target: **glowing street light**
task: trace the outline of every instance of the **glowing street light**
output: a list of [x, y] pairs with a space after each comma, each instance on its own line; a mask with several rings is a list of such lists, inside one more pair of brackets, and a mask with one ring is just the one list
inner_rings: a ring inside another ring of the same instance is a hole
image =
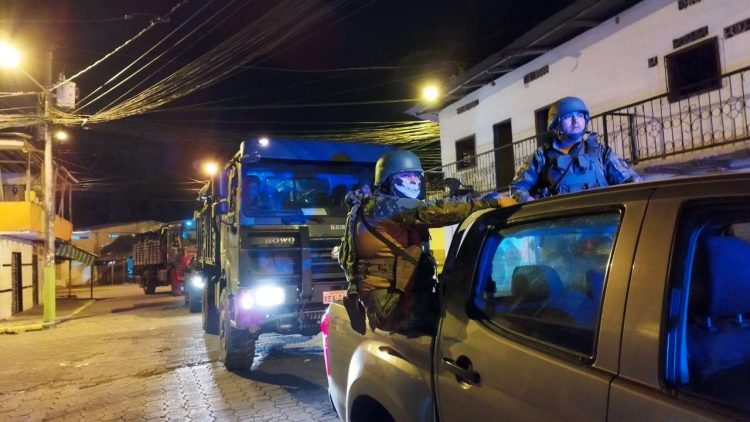
[[437, 85], [433, 84], [428, 84], [422, 88], [422, 97], [427, 103], [432, 103], [439, 99], [440, 95], [440, 90]]
[[269, 139], [266, 137], [261, 137], [258, 142], [259, 142], [259, 145], [263, 147], [267, 147], [270, 143]]
[[64, 142], [66, 142], [69, 138], [69, 134], [66, 132], [62, 130], [57, 130], [54, 134], [54, 138], [59, 141]]
[[212, 177], [218, 172], [219, 168], [218, 164], [216, 162], [210, 161], [209, 162], [205, 162], [202, 167], [203, 172], [204, 172], [207, 176]]
[[20, 63], [21, 57], [20, 52], [13, 46], [9, 44], [4, 42], [0, 42], [0, 67], [7, 68], [18, 68]]

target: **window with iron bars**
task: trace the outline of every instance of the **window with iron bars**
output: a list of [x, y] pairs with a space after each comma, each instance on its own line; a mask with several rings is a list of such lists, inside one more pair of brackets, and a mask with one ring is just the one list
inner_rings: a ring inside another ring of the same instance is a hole
[[721, 88], [721, 69], [719, 52], [718, 39], [714, 38], [696, 44], [666, 56], [665, 60], [668, 88], [668, 98], [670, 102], [675, 102], [686, 98], [692, 95], [715, 89]]
[[475, 135], [470, 136], [456, 141], [456, 150], [457, 170], [461, 170], [474, 167], [476, 166], [476, 148]]

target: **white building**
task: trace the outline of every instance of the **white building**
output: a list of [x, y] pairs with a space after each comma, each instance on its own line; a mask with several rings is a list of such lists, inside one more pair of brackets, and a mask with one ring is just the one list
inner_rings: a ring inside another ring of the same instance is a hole
[[733, 156], [729, 166], [748, 154], [750, 104], [746, 101], [750, 95], [750, 0], [578, 0], [453, 81], [441, 103], [429, 109], [413, 108], [412, 112], [425, 118], [437, 117], [440, 123], [442, 169], [436, 169], [441, 177], [454, 177], [481, 192], [506, 188], [517, 170], [543, 139], [549, 105], [561, 97], [573, 95], [583, 98], [592, 113], [591, 128], [601, 136], [624, 158], [630, 160], [641, 173], [685, 169], [684, 163], [700, 158]]

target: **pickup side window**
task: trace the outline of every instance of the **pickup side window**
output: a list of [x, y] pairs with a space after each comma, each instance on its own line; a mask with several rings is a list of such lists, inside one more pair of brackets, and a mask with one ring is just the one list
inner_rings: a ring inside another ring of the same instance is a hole
[[688, 204], [683, 211], [671, 268], [668, 313], [669, 320], [665, 346], [665, 368], [667, 382], [678, 391], [679, 397], [703, 399], [750, 414], [750, 321], [745, 319], [750, 316], [750, 202], [722, 202]]
[[593, 356], [596, 333], [607, 271], [621, 217], [620, 211], [600, 214], [552, 219], [497, 228], [489, 234], [482, 253], [479, 269], [473, 288], [472, 304], [477, 311], [503, 332], [519, 335], [523, 338], [587, 357]]

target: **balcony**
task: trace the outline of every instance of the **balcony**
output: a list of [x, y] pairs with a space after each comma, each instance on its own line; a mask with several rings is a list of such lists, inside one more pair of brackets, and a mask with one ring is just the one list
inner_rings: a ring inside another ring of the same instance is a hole
[[[660, 164], [662, 159], [674, 157], [676, 161], [686, 161], [679, 156], [699, 151], [704, 156], [713, 156], [733, 150], [733, 144], [750, 140], [750, 66], [721, 76], [721, 88], [704, 92], [671, 102], [667, 93], [650, 98], [596, 115], [591, 118], [590, 128], [621, 157], [643, 169]], [[496, 190], [504, 191], [508, 189], [507, 183], [498, 183], [496, 162], [512, 162], [515, 174], [541, 142], [536, 136], [515, 141], [510, 145], [481, 153], [465, 159], [426, 171], [428, 197], [437, 198], [446, 196], [444, 179], [452, 178], [480, 193]]]
[[[0, 235], [5, 235], [32, 240], [44, 240], [44, 207], [34, 202], [22, 201], [13, 201], [11, 202], [0, 202]], [[72, 234], [72, 223], [60, 216], [56, 216], [55, 227], [55, 234], [56, 238], [69, 241]]]
[[[44, 206], [42, 201], [38, 199], [42, 192], [44, 160], [43, 152], [36, 148], [31, 142], [31, 136], [24, 133], [0, 133], [0, 236], [4, 235], [31, 240], [44, 240]], [[55, 209], [56, 213], [55, 228], [55, 238], [70, 241], [72, 233], [72, 224], [70, 220], [72, 213], [72, 188], [77, 181], [63, 166], [53, 165], [56, 182]]]

